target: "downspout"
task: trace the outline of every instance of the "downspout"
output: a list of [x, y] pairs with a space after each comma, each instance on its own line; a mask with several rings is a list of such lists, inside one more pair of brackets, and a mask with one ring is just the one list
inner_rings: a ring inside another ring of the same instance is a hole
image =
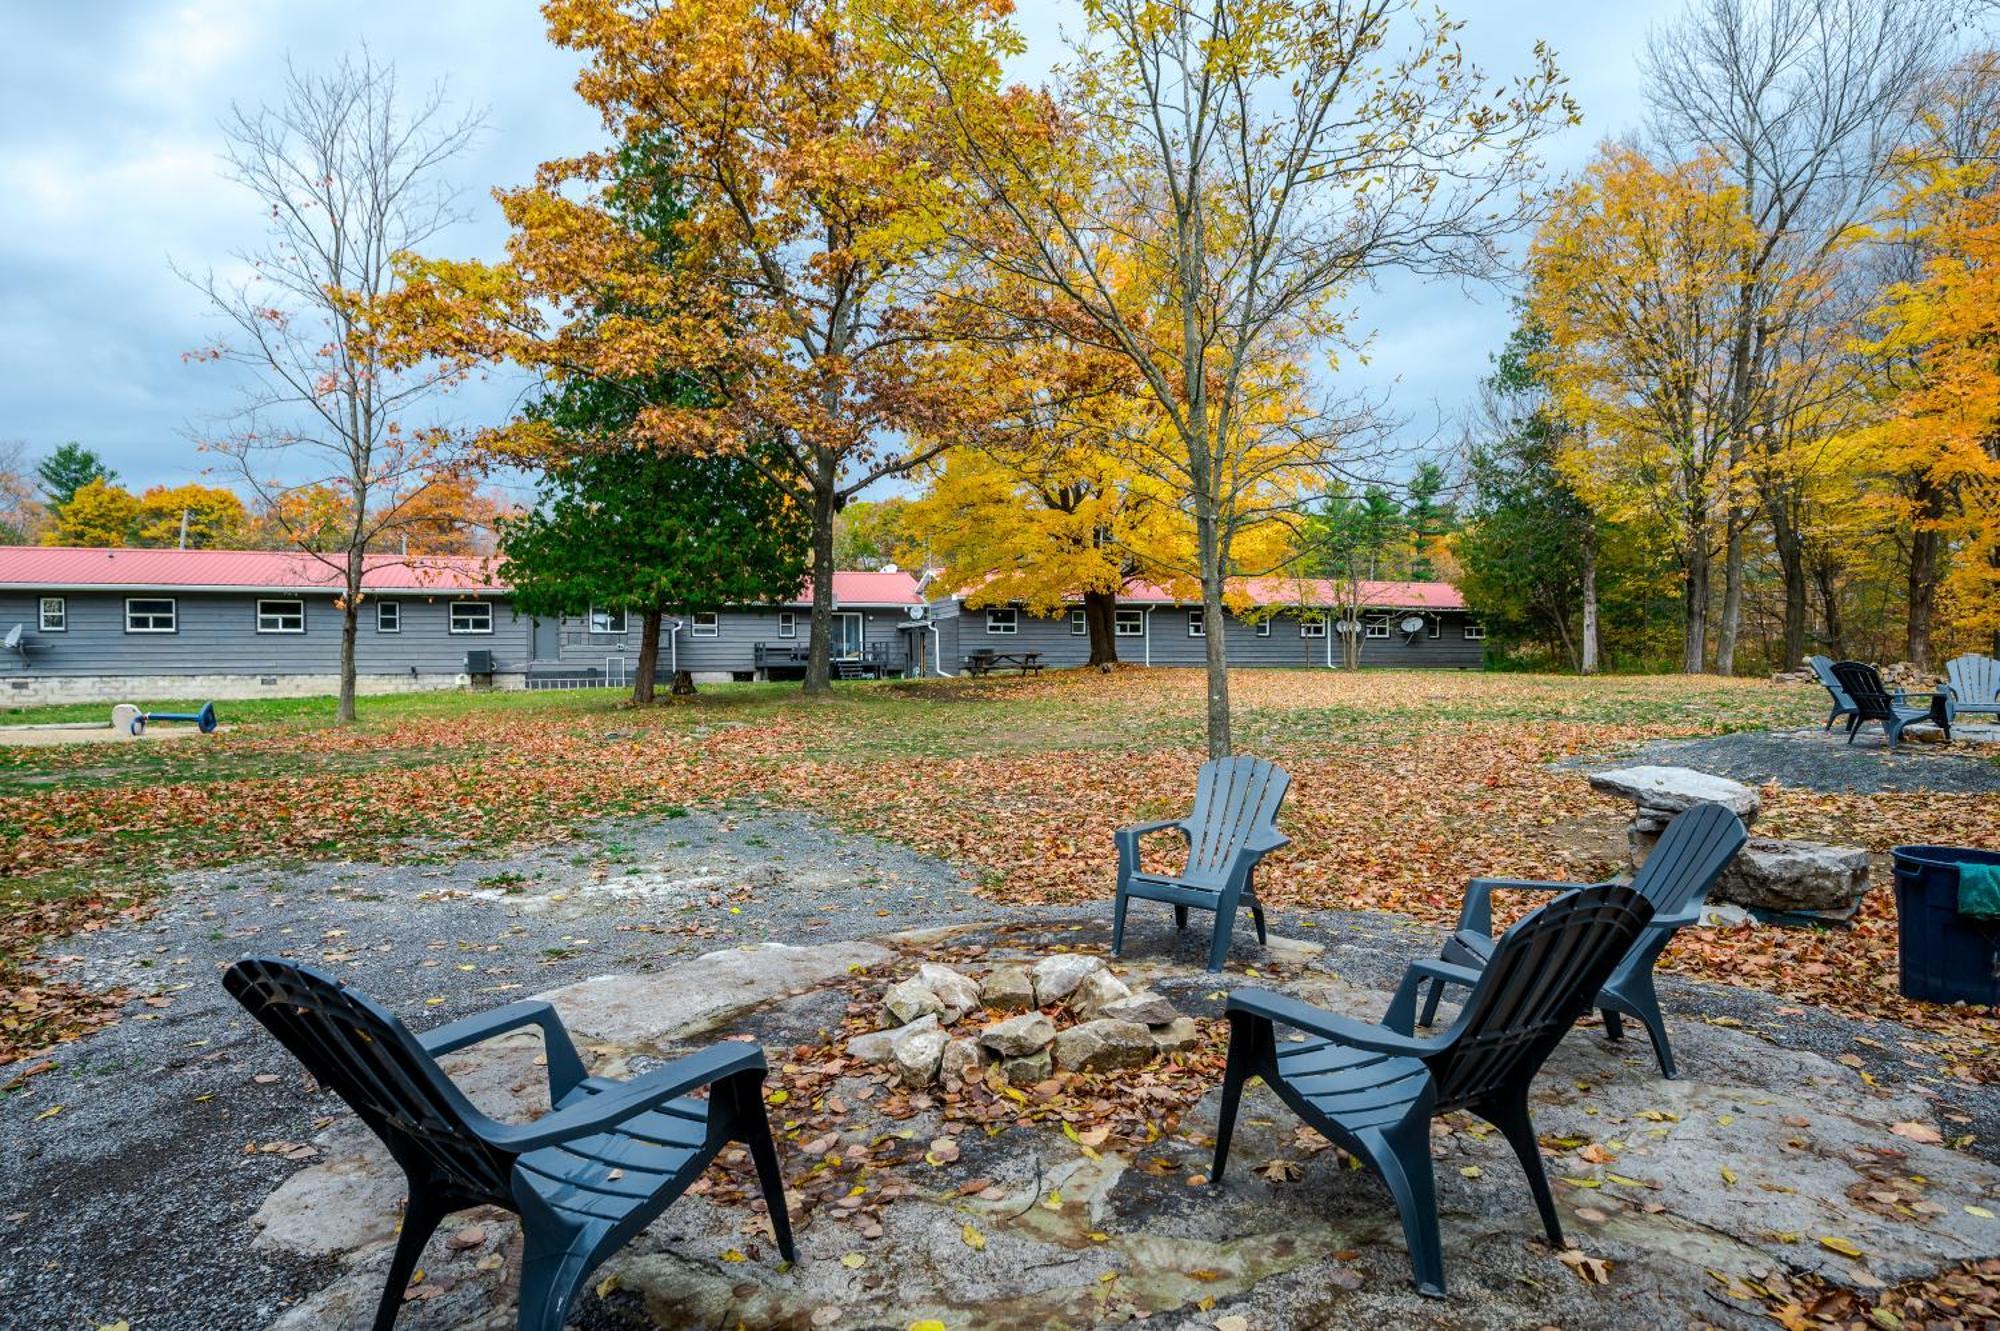
[[937, 675], [941, 678], [956, 678], [955, 674], [943, 671], [941, 652], [941, 638], [938, 625], [934, 620], [922, 626], [928, 629], [933, 641], [934, 660]]
[[1332, 649], [1334, 634], [1334, 620], [1330, 606], [1324, 613], [1323, 622], [1325, 649], [1325, 664], [1327, 669], [1333, 669]]
[[1144, 664], [1150, 668], [1150, 653], [1152, 638], [1150, 623], [1152, 613], [1155, 607], [1149, 604], [1145, 609], [1144, 628], [1145, 637]]
[[677, 638], [684, 625], [684, 621], [677, 619], [665, 620], [670, 650], [670, 675], [678, 675], [677, 646]]

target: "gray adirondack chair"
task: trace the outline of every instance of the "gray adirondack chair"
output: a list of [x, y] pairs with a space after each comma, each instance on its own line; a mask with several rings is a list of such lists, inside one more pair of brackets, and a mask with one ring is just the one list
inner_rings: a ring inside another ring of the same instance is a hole
[[1956, 710], [1955, 698], [1949, 690], [1928, 700], [1924, 706], [1908, 705], [1904, 693], [1889, 691], [1874, 666], [1858, 661], [1841, 661], [1833, 664], [1834, 675], [1852, 700], [1854, 711], [1849, 715], [1847, 737], [1850, 745], [1862, 725], [1870, 721], [1880, 722], [1892, 750], [1898, 745], [1903, 730], [1913, 724], [1929, 722], [1938, 725], [1949, 743], [1951, 723]]
[[[1521, 920], [1499, 941], [1457, 1020], [1445, 1033], [1420, 1039], [1392, 1020], [1374, 1027], [1269, 991], [1237, 990], [1227, 1002], [1231, 1033], [1211, 1180], [1222, 1180], [1242, 1090], [1249, 1077], [1260, 1077], [1300, 1118], [1377, 1170], [1398, 1206], [1419, 1292], [1441, 1298], [1446, 1291], [1430, 1147], [1430, 1123], [1437, 1116], [1463, 1108], [1489, 1121], [1507, 1138], [1525, 1172], [1548, 1237], [1557, 1251], [1566, 1248], [1527, 1102], [1532, 1078], [1645, 927], [1652, 906], [1631, 887], [1612, 884], [1567, 892]], [[1277, 1041], [1278, 1027], [1307, 1036], [1303, 1042]]]
[[[1664, 1078], [1676, 1079], [1677, 1071], [1653, 979], [1654, 963], [1678, 929], [1697, 922], [1711, 887], [1747, 840], [1747, 830], [1734, 812], [1719, 804], [1698, 804], [1673, 819], [1633, 879], [1632, 887], [1649, 903], [1653, 913], [1644, 931], [1605, 981], [1594, 1002], [1603, 1013], [1608, 1038], [1623, 1039], [1623, 1017], [1632, 1017], [1645, 1027]], [[1421, 1023], [1432, 1026], [1446, 986], [1475, 984], [1492, 957], [1491, 896], [1496, 889], [1547, 891], [1573, 890], [1577, 884], [1484, 878], [1470, 882], [1456, 933], [1446, 942], [1440, 962], [1415, 962], [1390, 1009], [1390, 1021], [1407, 1029], [1419, 988], [1429, 985]]]
[[2000, 717], [2000, 660], [1975, 653], [1967, 653], [1947, 663], [1948, 686], [1953, 694], [1957, 713], [1991, 714]]
[[[721, 1043], [624, 1082], [586, 1076], [580, 1057], [554, 1009], [547, 1002], [523, 1001], [415, 1036], [391, 1013], [328, 975], [287, 961], [249, 957], [226, 971], [223, 986], [325, 1086], [337, 1092], [385, 1145], [406, 1174], [409, 1192], [401, 1232], [374, 1323], [375, 1331], [392, 1328], [422, 1249], [447, 1213], [492, 1204], [521, 1216], [524, 1238], [517, 1324], [521, 1331], [561, 1331], [574, 1296], [594, 1267], [630, 1240], [694, 1182], [730, 1140], [750, 1149], [781, 1255], [796, 1260], [780, 1170], [762, 1099], [766, 1062], [756, 1044]], [[542, 1029], [552, 1111], [530, 1125], [503, 1124], [478, 1112], [436, 1064], [437, 1057], [530, 1025]]]
[[1818, 681], [1829, 693], [1831, 700], [1831, 712], [1822, 730], [1828, 730], [1835, 721], [1850, 715], [1855, 711], [1854, 703], [1833, 673], [1833, 661], [1824, 655], [1815, 655], [1808, 658], [1808, 663]]
[[[1267, 939], [1264, 911], [1255, 894], [1254, 869], [1263, 856], [1290, 843], [1276, 830], [1275, 819], [1290, 784], [1290, 776], [1277, 764], [1248, 756], [1208, 760], [1200, 770], [1194, 808], [1187, 818], [1124, 827], [1115, 833], [1119, 857], [1112, 944], [1113, 955], [1121, 954], [1127, 906], [1132, 898], [1172, 904], [1178, 929], [1186, 929], [1191, 907], [1216, 913], [1207, 969], [1218, 972], [1226, 959], [1237, 910], [1249, 906], [1260, 945]], [[1140, 839], [1167, 830], [1179, 831], [1188, 843], [1187, 863], [1177, 875], [1148, 874], [1140, 869]]]

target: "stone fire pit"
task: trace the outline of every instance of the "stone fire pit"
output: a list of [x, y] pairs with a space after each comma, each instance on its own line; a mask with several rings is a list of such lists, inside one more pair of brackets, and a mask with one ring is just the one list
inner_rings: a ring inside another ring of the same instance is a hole
[[941, 1081], [948, 1087], [987, 1077], [991, 1069], [1010, 1086], [1030, 1086], [1048, 1079], [1055, 1071], [1094, 1072], [1141, 1066], [1160, 1054], [1189, 1049], [1200, 1039], [1196, 1021], [1178, 1013], [1166, 998], [1149, 990], [1134, 991], [1097, 956], [1058, 953], [1030, 966], [998, 965], [976, 980], [947, 965], [925, 962], [913, 976], [890, 985], [883, 995], [884, 1029], [852, 1038], [846, 1052], [870, 1063], [892, 1065], [904, 1086], [921, 1087]]

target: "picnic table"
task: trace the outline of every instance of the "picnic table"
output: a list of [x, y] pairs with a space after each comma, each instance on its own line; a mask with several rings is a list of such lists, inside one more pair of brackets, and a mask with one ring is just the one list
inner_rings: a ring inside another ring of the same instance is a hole
[[1006, 653], [983, 649], [973, 652], [965, 659], [964, 672], [974, 676], [984, 676], [997, 669], [1014, 668], [1020, 674], [1038, 673], [1042, 666], [1037, 651]]

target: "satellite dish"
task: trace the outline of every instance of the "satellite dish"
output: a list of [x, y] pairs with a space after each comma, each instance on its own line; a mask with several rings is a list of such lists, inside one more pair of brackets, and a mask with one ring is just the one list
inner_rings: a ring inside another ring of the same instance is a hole
[[25, 628], [24, 624], [16, 623], [7, 633], [4, 640], [4, 645], [7, 650], [18, 652], [22, 650], [22, 646], [25, 634]]
[[1415, 634], [1421, 632], [1425, 626], [1425, 621], [1421, 616], [1415, 615], [1406, 616], [1401, 622], [1400, 627], [1405, 634]]
[[1337, 631], [1344, 634], [1350, 634], [1360, 631], [1362, 625], [1357, 621], [1342, 619], [1335, 624]]
[[907, 608], [908, 618], [914, 621], [924, 618], [926, 609], [923, 605], [912, 605]]

